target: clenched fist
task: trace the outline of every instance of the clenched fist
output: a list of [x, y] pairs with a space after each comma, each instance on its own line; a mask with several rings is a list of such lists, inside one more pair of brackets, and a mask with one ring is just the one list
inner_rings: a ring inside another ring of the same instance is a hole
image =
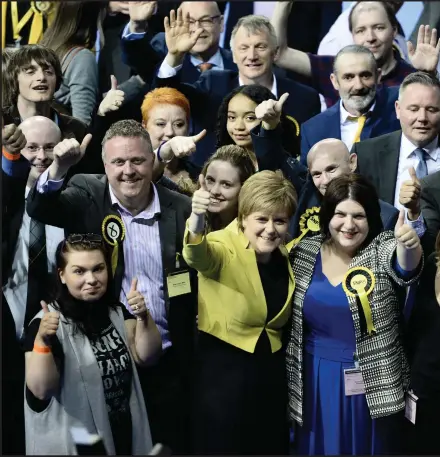
[[20, 154], [20, 152], [26, 145], [26, 139], [20, 128], [14, 124], [10, 124], [2, 127], [2, 144], [4, 149], [10, 154], [15, 155]]

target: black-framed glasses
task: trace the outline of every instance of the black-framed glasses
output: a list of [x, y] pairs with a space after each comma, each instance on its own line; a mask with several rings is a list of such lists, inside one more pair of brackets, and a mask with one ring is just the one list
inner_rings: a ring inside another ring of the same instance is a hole
[[72, 234], [67, 237], [66, 240], [69, 244], [74, 244], [86, 242], [86, 243], [90, 243], [99, 244], [103, 242], [103, 239], [101, 235], [92, 233], [89, 233], [85, 234]]
[[201, 18], [203, 19], [195, 20], [190, 18], [189, 21], [189, 25], [192, 27], [196, 25], [198, 23], [200, 27], [205, 28], [209, 28], [213, 26], [214, 24], [214, 20], [222, 16], [220, 15], [215, 15], [217, 16], [212, 16]]

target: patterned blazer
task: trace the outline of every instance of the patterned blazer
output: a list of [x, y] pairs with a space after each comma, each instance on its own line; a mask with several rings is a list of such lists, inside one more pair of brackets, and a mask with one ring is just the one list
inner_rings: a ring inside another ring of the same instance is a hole
[[[377, 332], [371, 336], [362, 331], [355, 297], [348, 298], [355, 331], [356, 347], [360, 367], [366, 388], [366, 398], [372, 419], [390, 415], [404, 408], [404, 393], [409, 384], [409, 368], [402, 344], [401, 313], [400, 301], [397, 296], [397, 289], [416, 282], [423, 266], [423, 258], [417, 274], [409, 281], [402, 280], [393, 269], [393, 261], [397, 244], [392, 231], [385, 231], [380, 234], [352, 260], [350, 267], [365, 267], [371, 270], [375, 278], [375, 287], [368, 296], [371, 306], [373, 323]], [[289, 255], [296, 282], [296, 287], [293, 298], [291, 333], [287, 349], [287, 365], [289, 400], [289, 415], [291, 420], [296, 420], [301, 426], [303, 422], [303, 308], [304, 298], [311, 281], [317, 256], [323, 243], [323, 234], [303, 239]]]

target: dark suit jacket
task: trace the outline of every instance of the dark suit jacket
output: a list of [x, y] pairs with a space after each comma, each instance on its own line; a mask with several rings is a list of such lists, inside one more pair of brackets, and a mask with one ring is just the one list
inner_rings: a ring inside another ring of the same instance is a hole
[[[307, 209], [314, 207], [320, 207], [322, 196], [316, 188], [310, 175], [308, 175], [307, 180], [299, 197], [297, 210], [292, 218], [291, 218], [289, 226], [289, 233], [295, 238], [300, 235], [300, 230], [299, 225], [300, 219]], [[384, 229], [385, 230], [394, 230], [399, 215], [399, 211], [394, 206], [383, 201], [379, 200], [381, 212], [381, 217]]]
[[[190, 198], [156, 185], [161, 207], [161, 213], [159, 221], [159, 229], [162, 253], [164, 288], [170, 336], [183, 371], [188, 370], [192, 354], [193, 343], [195, 339], [195, 319], [197, 303], [196, 273], [191, 270], [192, 280], [192, 293], [168, 299], [166, 277], [176, 271], [176, 254], [182, 252], [183, 240], [186, 221], [191, 212]], [[35, 186], [28, 195], [27, 210], [30, 216], [46, 224], [65, 228], [66, 236], [72, 233], [101, 233], [103, 219], [110, 214], [120, 215], [112, 206], [106, 176], [92, 175], [75, 175], [70, 181], [65, 190], [43, 194], [39, 193]], [[119, 245], [118, 260], [114, 281], [116, 297], [120, 295], [124, 266], [123, 242]], [[180, 257], [181, 267], [183, 261]]]
[[421, 208], [426, 227], [426, 232], [422, 240], [422, 244], [424, 249], [425, 255], [428, 255], [434, 251], [436, 238], [440, 230], [440, 170], [420, 180], [421, 182]]
[[[201, 167], [204, 163], [214, 152], [216, 142], [215, 135], [218, 110], [224, 97], [239, 86], [238, 72], [223, 70], [225, 71], [211, 70], [202, 74], [194, 84], [184, 84], [180, 74], [170, 78], [156, 78], [156, 85], [160, 87], [175, 87], [187, 96], [191, 103], [193, 126], [194, 132], [199, 132], [206, 127], [209, 133], [199, 142], [196, 153], [191, 156], [192, 163]], [[320, 112], [320, 105], [318, 93], [310, 88], [286, 78], [276, 76], [278, 96], [288, 91], [289, 96], [284, 105], [284, 113], [295, 118], [300, 125], [311, 117]]]
[[[361, 140], [372, 138], [400, 129], [400, 124], [396, 116], [394, 104], [398, 96], [398, 87], [384, 87], [377, 92], [375, 106], [371, 115], [367, 120], [361, 134]], [[341, 139], [340, 114], [340, 103], [338, 102], [330, 108], [307, 121], [301, 127], [301, 161], [305, 166], [307, 163], [307, 155], [313, 145], [326, 138], [332, 138]]]
[[356, 153], [358, 157], [357, 167], [357, 171], [369, 179], [375, 187], [378, 194], [379, 198], [388, 203], [394, 205], [395, 192], [396, 188], [400, 149], [401, 135], [403, 131], [399, 130], [378, 137], [365, 140], [354, 144], [351, 152]]

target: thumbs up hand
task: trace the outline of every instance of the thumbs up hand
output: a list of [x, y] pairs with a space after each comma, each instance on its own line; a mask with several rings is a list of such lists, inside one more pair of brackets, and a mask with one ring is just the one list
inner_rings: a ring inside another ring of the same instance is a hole
[[40, 302], [44, 313], [43, 317], [41, 320], [38, 332], [36, 338], [37, 344], [42, 344], [46, 346], [51, 346], [51, 339], [57, 332], [59, 325], [59, 320], [60, 316], [59, 312], [50, 312], [47, 304], [44, 300]]
[[402, 183], [399, 193], [399, 203], [403, 206], [408, 209], [408, 219], [412, 220], [416, 220], [420, 215], [420, 201], [421, 187], [419, 179], [417, 177], [414, 167], [410, 167], [408, 171], [409, 171], [410, 179]]
[[[198, 134], [194, 136], [177, 136], [168, 141], [161, 149], [161, 157], [167, 161], [171, 159], [165, 159], [164, 157], [168, 157], [172, 152], [172, 158], [176, 157], [181, 158], [190, 155], [196, 151], [196, 146], [197, 142], [201, 140], [206, 134], [206, 130], [203, 130]], [[165, 156], [165, 148], [167, 148], [167, 155]]]
[[265, 130], [271, 130], [275, 129], [278, 125], [281, 118], [282, 108], [289, 95], [288, 93], [284, 93], [278, 101], [270, 99], [266, 100], [261, 103], [256, 107], [255, 112], [256, 117], [262, 121], [262, 125]]
[[409, 250], [417, 248], [420, 244], [420, 240], [415, 230], [405, 223], [405, 211], [402, 209], [400, 212], [398, 220], [395, 227], [395, 237], [398, 243], [404, 247]]
[[[20, 128], [14, 124], [10, 124], [5, 126], [2, 125], [2, 145], [7, 152], [14, 155], [19, 154], [22, 149], [26, 146], [26, 139]], [[3, 123], [3, 116], [2, 121]]]
[[134, 278], [132, 281], [130, 290], [127, 296], [127, 301], [130, 308], [132, 314], [136, 317], [138, 321], [145, 321], [148, 316], [148, 312], [143, 295], [137, 290], [138, 279]]
[[199, 176], [199, 180], [200, 188], [194, 192], [192, 199], [192, 213], [198, 216], [205, 215], [208, 210], [209, 205], [211, 196], [206, 184], [205, 178], [202, 174]]
[[117, 88], [117, 81], [114, 75], [111, 75], [111, 89], [107, 93], [105, 97], [102, 101], [99, 107], [98, 112], [98, 116], [105, 116], [108, 112], [113, 111], [117, 111], [123, 103], [125, 97], [125, 93]]

